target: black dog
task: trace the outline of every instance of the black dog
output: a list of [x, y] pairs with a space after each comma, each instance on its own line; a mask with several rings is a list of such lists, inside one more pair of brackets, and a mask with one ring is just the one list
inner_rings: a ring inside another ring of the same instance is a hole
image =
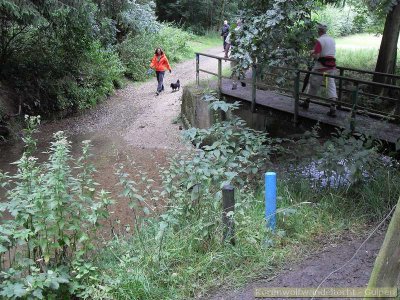
[[180, 90], [180, 83], [179, 78], [176, 83], [171, 83], [170, 87], [171, 87], [173, 91]]

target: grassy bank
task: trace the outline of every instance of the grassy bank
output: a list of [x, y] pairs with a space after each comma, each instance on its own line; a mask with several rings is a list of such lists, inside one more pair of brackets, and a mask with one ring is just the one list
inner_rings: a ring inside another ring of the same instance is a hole
[[[210, 48], [221, 46], [221, 52], [222, 50], [222, 40], [218, 32], [210, 32], [203, 36], [198, 36], [194, 35], [192, 39], [188, 42], [188, 46], [189, 46], [191, 50], [193, 55], [194, 55], [195, 52], [202, 52]], [[191, 56], [188, 58], [192, 58], [194, 56]]]
[[[369, 70], [374, 71], [378, 55], [381, 40], [381, 36], [374, 35], [370, 34], [358, 34], [336, 39], [337, 50], [336, 54], [337, 60], [338, 65], [345, 67]], [[400, 51], [397, 56], [398, 58], [398, 65], [400, 62]]]
[[[146, 223], [140, 237], [136, 236], [111, 243], [106, 250], [98, 257], [97, 264], [100, 272], [106, 276], [110, 297], [116, 299], [185, 299], [202, 296], [209, 291], [220, 286], [236, 288], [259, 275], [271, 276], [280, 269], [284, 262], [299, 259], [307, 253], [315, 251], [321, 246], [320, 241], [339, 242], [342, 234], [360, 235], [365, 229], [365, 225], [370, 222], [371, 212], [363, 208], [363, 201], [355, 202], [357, 195], [365, 200], [370, 196], [376, 196], [375, 191], [372, 195], [362, 194], [347, 195], [344, 191], [317, 192], [309, 188], [307, 181], [281, 181], [278, 189], [280, 213], [278, 215], [277, 232], [273, 234], [267, 231], [264, 218], [264, 202], [262, 194], [248, 196], [240, 194], [236, 197], [237, 212], [235, 217], [236, 235], [236, 246], [221, 243], [222, 228], [218, 228], [211, 233], [212, 239], [206, 242], [207, 238], [201, 236], [201, 227], [205, 225], [200, 222], [195, 222], [178, 230], [168, 229], [164, 234], [161, 255], [159, 242], [154, 238], [160, 230], [159, 223]], [[394, 187], [395, 181], [379, 180], [374, 188], [384, 185]], [[393, 202], [386, 196], [382, 201]], [[98, 298], [105, 297], [99, 293]], [[145, 249], [141, 247], [141, 243], [145, 245]]]

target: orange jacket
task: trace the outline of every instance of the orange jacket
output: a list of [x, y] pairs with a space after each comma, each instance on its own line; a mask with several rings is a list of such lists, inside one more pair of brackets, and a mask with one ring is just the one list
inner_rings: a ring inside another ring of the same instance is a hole
[[154, 68], [156, 71], [160, 71], [171, 70], [171, 68], [167, 58], [165, 54], [162, 54], [159, 60], [157, 55], [154, 55], [150, 65], [150, 68]]

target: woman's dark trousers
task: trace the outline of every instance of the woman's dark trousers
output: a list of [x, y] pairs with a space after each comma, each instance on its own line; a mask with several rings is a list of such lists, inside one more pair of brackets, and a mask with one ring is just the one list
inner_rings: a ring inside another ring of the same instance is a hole
[[156, 74], [158, 83], [157, 92], [159, 93], [163, 91], [164, 89], [163, 81], [165, 73], [165, 71], [156, 71]]

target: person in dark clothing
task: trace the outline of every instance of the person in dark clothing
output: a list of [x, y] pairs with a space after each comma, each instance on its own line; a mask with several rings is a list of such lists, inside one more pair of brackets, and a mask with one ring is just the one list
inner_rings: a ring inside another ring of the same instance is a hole
[[223, 40], [223, 48], [225, 52], [225, 50], [227, 45], [226, 44], [226, 39], [229, 33], [230, 27], [227, 20], [225, 20], [221, 30], [221, 36]]

